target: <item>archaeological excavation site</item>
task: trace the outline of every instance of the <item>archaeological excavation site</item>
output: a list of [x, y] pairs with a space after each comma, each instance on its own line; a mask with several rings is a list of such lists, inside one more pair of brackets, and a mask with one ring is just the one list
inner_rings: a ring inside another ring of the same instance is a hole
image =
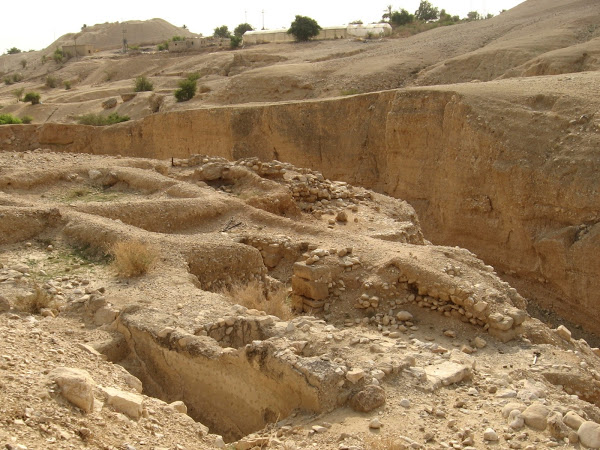
[[[195, 52], [141, 51], [122, 54], [107, 41], [106, 23], [86, 30], [99, 52], [60, 63], [44, 57], [69, 36], [40, 51], [0, 56], [4, 74], [21, 73], [20, 85], [0, 85], [0, 116], [30, 117], [29, 123], [0, 125], [0, 444], [9, 450], [46, 449], [158, 450], [228, 449], [335, 450], [600, 448], [600, 4], [595, 0], [528, 0], [495, 17], [380, 39], [343, 39], [245, 45], [237, 49], [207, 47]], [[163, 20], [135, 21], [148, 42], [160, 43], [180, 30]], [[200, 90], [190, 101], [178, 102], [172, 94], [181, 79], [191, 73]], [[106, 126], [82, 124], [78, 116], [127, 116], [129, 120]], [[15, 102], [14, 88], [41, 91], [41, 104]], [[153, 91], [134, 92], [133, 81], [142, 75], [153, 82]], [[71, 82], [68, 88], [46, 86], [48, 76]]]

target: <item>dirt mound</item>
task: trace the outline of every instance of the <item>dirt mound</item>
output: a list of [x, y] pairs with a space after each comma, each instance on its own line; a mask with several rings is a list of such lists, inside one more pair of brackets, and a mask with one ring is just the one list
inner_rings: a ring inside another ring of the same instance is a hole
[[175, 26], [162, 19], [157, 18], [143, 21], [135, 20], [121, 22], [98, 24], [91, 26], [87, 26], [77, 33], [70, 33], [62, 36], [44, 50], [52, 52], [63, 45], [73, 45], [74, 41], [81, 45], [93, 45], [95, 50], [106, 50], [123, 48], [123, 39], [127, 39], [128, 46], [142, 46], [155, 45], [170, 39], [174, 36], [197, 37], [197, 35], [184, 28]]

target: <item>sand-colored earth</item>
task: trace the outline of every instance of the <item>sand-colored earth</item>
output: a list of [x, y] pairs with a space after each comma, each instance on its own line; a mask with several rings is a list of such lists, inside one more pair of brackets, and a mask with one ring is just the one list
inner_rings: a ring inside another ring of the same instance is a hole
[[[600, 132], [600, 3], [592, 0], [529, 0], [495, 18], [441, 28], [407, 38], [320, 41], [301, 44], [271, 44], [179, 54], [155, 51], [153, 44], [188, 32], [161, 20], [94, 25], [76, 34], [63, 36], [42, 52], [0, 56], [2, 76], [23, 73], [23, 82], [0, 86], [0, 113], [33, 116], [33, 124], [0, 127], [0, 439], [7, 449], [78, 448], [126, 449], [263, 448], [299, 449], [510, 448], [600, 448], [600, 371], [597, 306], [600, 275], [600, 183], [598, 179]], [[147, 272], [137, 277], [118, 272], [112, 245], [126, 242], [143, 247], [156, 256]], [[41, 58], [72, 39], [98, 47], [95, 55], [59, 64]], [[127, 114], [134, 120], [104, 129], [74, 125], [79, 114]], [[197, 72], [199, 92], [190, 102], [177, 103], [172, 95], [179, 79]], [[41, 105], [17, 103], [14, 89], [39, 90]], [[132, 94], [134, 78], [144, 74], [154, 83], [154, 91]], [[119, 53], [124, 24], [130, 45], [141, 44], [141, 51]], [[48, 75], [58, 79], [56, 89], [45, 86]]]

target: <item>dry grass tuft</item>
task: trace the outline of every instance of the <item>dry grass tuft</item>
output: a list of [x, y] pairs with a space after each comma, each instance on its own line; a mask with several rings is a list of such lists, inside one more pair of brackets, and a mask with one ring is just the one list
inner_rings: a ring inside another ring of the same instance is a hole
[[126, 241], [121, 241], [117, 242], [110, 247], [109, 251], [113, 258], [112, 264], [119, 276], [126, 277], [135, 277], [140, 276], [148, 272], [153, 266], [158, 258], [159, 254], [158, 250], [154, 246], [135, 240], [130, 240]]
[[378, 437], [373, 437], [367, 440], [366, 444], [367, 444], [366, 448], [373, 450], [405, 450], [409, 448], [407, 444], [401, 440], [390, 436], [376, 436]]
[[289, 297], [285, 286], [281, 286], [272, 291], [265, 292], [261, 283], [255, 281], [245, 285], [235, 285], [222, 293], [231, 298], [233, 302], [244, 306], [248, 308], [266, 312], [267, 314], [276, 316], [283, 320], [287, 320], [293, 318]]
[[55, 298], [39, 286], [35, 284], [34, 288], [34, 292], [28, 295], [23, 296], [19, 296], [16, 298], [15, 305], [16, 309], [29, 314], [40, 314], [42, 309], [49, 309], [56, 313], [58, 305]]

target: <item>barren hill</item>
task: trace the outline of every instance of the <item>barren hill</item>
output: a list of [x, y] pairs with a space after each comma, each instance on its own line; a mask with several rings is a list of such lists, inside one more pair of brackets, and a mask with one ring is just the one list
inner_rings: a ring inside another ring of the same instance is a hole
[[[342, 40], [246, 47], [235, 51], [213, 47], [197, 53], [144, 52], [125, 55], [108, 51], [59, 66], [28, 53], [25, 69], [16, 55], [0, 57], [9, 74], [23, 72], [24, 82], [0, 88], [1, 112], [34, 116], [33, 125], [0, 126], [0, 330], [0, 411], [6, 419], [0, 433], [8, 448], [151, 448], [263, 448], [299, 449], [512, 448], [600, 448], [600, 365], [598, 307], [600, 300], [600, 73], [600, 3], [589, 0], [530, 0], [492, 19], [441, 28], [407, 38], [376, 41]], [[75, 115], [125, 113], [135, 120], [108, 127], [76, 125]], [[197, 72], [199, 92], [192, 101], [176, 103], [172, 94], [180, 79]], [[19, 86], [42, 91], [41, 105], [16, 104], [12, 91]], [[131, 93], [134, 77], [145, 74], [154, 84], [154, 92]], [[73, 82], [71, 90], [44, 87], [47, 75]], [[101, 43], [102, 28], [88, 27]]]
[[144, 46], [155, 45], [170, 39], [174, 36], [195, 37], [197, 35], [181, 27], [177, 27], [162, 19], [156, 18], [148, 21], [132, 20], [122, 22], [98, 24], [91, 26], [82, 27], [81, 31], [77, 33], [71, 33], [61, 36], [42, 52], [52, 52], [63, 45], [73, 45], [75, 39], [80, 46], [86, 44], [93, 45], [96, 50], [112, 50], [121, 48], [125, 37], [129, 46]]

